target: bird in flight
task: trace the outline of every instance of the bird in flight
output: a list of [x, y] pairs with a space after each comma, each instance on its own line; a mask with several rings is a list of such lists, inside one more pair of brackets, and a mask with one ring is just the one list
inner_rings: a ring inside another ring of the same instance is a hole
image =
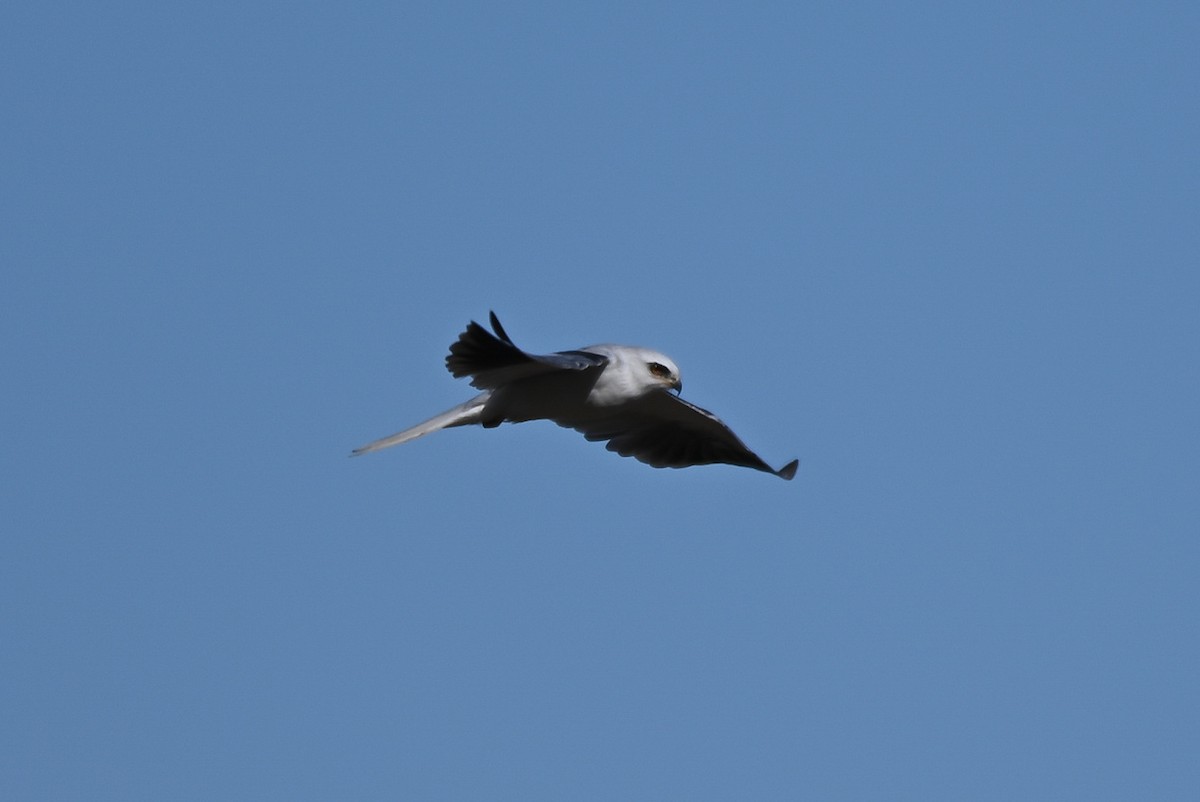
[[445, 364], [455, 378], [469, 377], [471, 386], [483, 391], [473, 398], [415, 426], [353, 450], [354, 456], [401, 444], [441, 429], [477, 424], [490, 429], [502, 423], [545, 419], [580, 432], [590, 441], [607, 441], [607, 449], [658, 468], [721, 463], [752, 468], [790, 480], [797, 470], [798, 459], [774, 470], [750, 449], [715, 415], [682, 399], [680, 371], [670, 357], [642, 347], [603, 344], [545, 355], [533, 355], [516, 347], [492, 311], [490, 321], [494, 334], [473, 320], [451, 346]]

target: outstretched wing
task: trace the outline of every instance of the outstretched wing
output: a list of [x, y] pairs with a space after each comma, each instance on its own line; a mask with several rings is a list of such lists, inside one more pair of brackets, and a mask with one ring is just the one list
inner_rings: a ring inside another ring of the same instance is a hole
[[799, 462], [795, 459], [776, 471], [753, 452], [714, 414], [665, 391], [655, 391], [625, 405], [615, 415], [598, 420], [562, 422], [581, 432], [591, 441], [608, 441], [606, 448], [623, 456], [628, 456], [655, 467], [681, 468], [696, 465], [720, 463], [747, 467], [773, 474], [787, 480], [793, 479]]
[[494, 335], [473, 320], [452, 346], [446, 360], [447, 369], [456, 377], [471, 376], [470, 385], [480, 389], [493, 389], [519, 379], [555, 371], [580, 371], [604, 367], [608, 361], [606, 357], [585, 351], [567, 351], [544, 355], [535, 355], [525, 352], [513, 344], [494, 313], [490, 312], [490, 321]]

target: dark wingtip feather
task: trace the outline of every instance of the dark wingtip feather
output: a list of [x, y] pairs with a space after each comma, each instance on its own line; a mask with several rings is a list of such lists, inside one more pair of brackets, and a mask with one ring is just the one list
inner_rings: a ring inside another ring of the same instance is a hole
[[[450, 347], [450, 352], [446, 357], [446, 369], [456, 378], [467, 376], [477, 376], [483, 372], [528, 363], [529, 355], [517, 348], [499, 326], [496, 316], [492, 315], [492, 327], [498, 331], [495, 335], [474, 321], [467, 324], [467, 328]], [[472, 382], [475, 388], [480, 385]]]
[[489, 311], [490, 322], [493, 330], [500, 339], [509, 344], [513, 345], [512, 341], [500, 323], [494, 311]]
[[794, 459], [774, 473], [785, 480], [792, 480], [798, 468], [799, 461], [798, 459]]

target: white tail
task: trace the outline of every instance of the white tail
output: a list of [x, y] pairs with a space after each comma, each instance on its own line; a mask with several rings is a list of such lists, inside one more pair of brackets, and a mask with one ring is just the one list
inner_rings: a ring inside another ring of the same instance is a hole
[[352, 457], [407, 442], [430, 433], [446, 428], [479, 423], [484, 405], [490, 395], [488, 391], [410, 428], [375, 441], [353, 450]]

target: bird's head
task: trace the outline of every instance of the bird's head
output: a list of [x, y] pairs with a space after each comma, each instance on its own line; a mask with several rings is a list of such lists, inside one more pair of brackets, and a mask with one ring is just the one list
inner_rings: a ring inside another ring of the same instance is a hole
[[664, 389], [674, 390], [679, 394], [682, 390], [682, 383], [680, 371], [673, 361], [662, 353], [646, 350], [641, 354], [642, 358], [640, 368], [645, 371], [646, 379], [649, 386], [660, 386]]

